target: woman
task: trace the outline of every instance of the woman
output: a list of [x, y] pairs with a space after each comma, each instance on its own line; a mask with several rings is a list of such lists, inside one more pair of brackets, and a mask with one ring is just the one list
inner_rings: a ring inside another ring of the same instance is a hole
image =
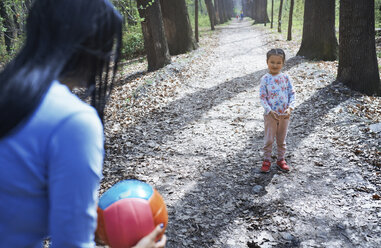
[[[8, 64], [0, 74], [0, 178], [0, 247], [41, 247], [44, 239], [49, 236], [53, 247], [94, 247], [94, 233], [96, 226], [97, 191], [101, 177], [103, 158], [103, 131], [102, 122], [104, 107], [111, 90], [117, 64], [121, 38], [122, 18], [108, 0], [35, 0], [27, 20], [27, 32], [25, 45], [12, 62]], [[158, 243], [153, 242], [161, 230], [158, 226], [154, 231], [140, 242], [136, 247], [164, 247], [165, 237]], [[91, 98], [91, 107], [72, 94], [69, 89], [76, 86], [86, 87]]]

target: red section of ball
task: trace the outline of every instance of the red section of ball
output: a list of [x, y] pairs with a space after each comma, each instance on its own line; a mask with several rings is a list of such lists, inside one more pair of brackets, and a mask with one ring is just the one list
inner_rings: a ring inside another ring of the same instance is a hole
[[103, 211], [104, 225], [109, 245], [114, 248], [126, 248], [134, 246], [139, 240], [151, 232], [155, 228], [152, 211], [148, 201], [143, 199], [131, 198], [122, 199], [114, 203]]

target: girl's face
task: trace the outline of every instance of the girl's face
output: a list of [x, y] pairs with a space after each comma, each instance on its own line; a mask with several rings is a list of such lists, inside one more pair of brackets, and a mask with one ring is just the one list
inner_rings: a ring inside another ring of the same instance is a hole
[[270, 74], [275, 75], [279, 74], [283, 66], [283, 56], [279, 55], [272, 55], [268, 58], [267, 63], [269, 71]]

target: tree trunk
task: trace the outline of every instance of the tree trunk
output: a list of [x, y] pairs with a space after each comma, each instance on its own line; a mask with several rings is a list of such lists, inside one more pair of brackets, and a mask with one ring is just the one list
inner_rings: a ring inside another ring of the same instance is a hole
[[267, 12], [267, 0], [255, 0], [254, 10], [255, 12], [254, 18], [255, 22], [253, 23], [257, 24], [259, 23], [263, 23], [265, 24], [269, 22], [269, 20]]
[[7, 52], [9, 53], [7, 54], [11, 54], [12, 50], [13, 40], [14, 38], [13, 25], [12, 21], [11, 16], [8, 15], [4, 1], [1, 0], [0, 3], [0, 16], [3, 20], [2, 21], [3, 26], [5, 29], [4, 36], [4, 40]]
[[150, 0], [137, 0], [138, 6], [142, 6], [144, 8], [139, 8], [139, 13], [140, 17], [145, 19], [141, 23], [142, 30], [144, 38], [144, 43], [147, 56], [148, 64], [148, 71], [156, 70], [163, 67], [171, 62], [167, 42], [165, 35], [164, 28], [159, 1], [152, 2], [152, 5], [149, 5]]
[[216, 18], [215, 20], [215, 24], [221, 24], [221, 21], [220, 16], [218, 10], [218, 0], [214, 0], [214, 10]]
[[198, 0], [195, 0], [195, 38], [196, 42], [199, 42], [198, 31]]
[[257, 19], [256, 18], [257, 2], [257, 0], [251, 0], [251, 15], [253, 20]]
[[336, 60], [337, 56], [338, 43], [335, 34], [335, 0], [305, 0], [304, 19], [302, 40], [300, 49], [296, 55], [304, 56], [309, 59], [326, 60]]
[[230, 20], [232, 15], [231, 16], [230, 7], [230, 0], [222, 0], [223, 2], [224, 12], [226, 20], [227, 21], [229, 21]]
[[220, 24], [222, 24], [226, 22], [226, 20], [223, 9], [223, 5], [222, 1], [224, 0], [214, 0], [218, 2], [218, 12], [220, 20]]
[[242, 12], [244, 16], [247, 16], [252, 18], [253, 17], [252, 13], [253, 9], [252, 6], [252, 2], [249, 0], [244, 0], [243, 8], [243, 12]]
[[274, 0], [272, 0], [271, 9], [271, 28], [273, 28], [273, 23], [274, 9]]
[[[283, 0], [281, 0], [280, 3], [279, 11], [278, 20], [278, 32], [281, 32], [282, 13], [283, 5]], [[309, 0], [305, 0], [307, 1]]]
[[242, 0], [242, 8], [240, 12], [242, 11], [242, 12], [245, 16], [249, 16], [248, 14], [248, 10], [250, 6], [249, 5], [248, 0]]
[[208, 12], [211, 28], [211, 30], [215, 30], [214, 26], [215, 24], [215, 15], [214, 8], [213, 4], [211, 0], [205, 0], [206, 7]]
[[292, 40], [292, 28], [293, 14], [294, 4], [294, 0], [291, 0], [290, 7], [289, 15], [288, 32], [287, 39], [288, 41]]
[[197, 48], [197, 45], [194, 39], [191, 25], [186, 4], [185, 0], [160, 0], [161, 7], [166, 36], [168, 44], [170, 54], [175, 55], [185, 53]]
[[337, 80], [342, 82], [351, 88], [359, 91], [368, 95], [376, 94], [381, 95], [381, 87], [375, 45], [375, 26], [374, 5], [374, 1], [363, 1], [341, 0], [340, 3], [340, 18], [339, 35], [340, 39], [339, 52], [339, 60]]

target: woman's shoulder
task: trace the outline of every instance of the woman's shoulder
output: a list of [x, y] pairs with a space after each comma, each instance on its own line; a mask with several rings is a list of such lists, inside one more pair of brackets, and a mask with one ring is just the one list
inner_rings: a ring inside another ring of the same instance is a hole
[[87, 112], [97, 114], [94, 108], [88, 104], [82, 101], [79, 97], [75, 95], [70, 91], [68, 87], [62, 84], [57, 81], [53, 82], [51, 87], [47, 93], [41, 105], [42, 110], [50, 112], [54, 115], [65, 117], [65, 116], [75, 114], [81, 112]]
[[93, 107], [88, 104], [84, 102], [71, 92], [68, 87], [62, 84], [55, 80], [47, 92], [39, 107], [36, 110], [31, 119], [31, 124], [34, 125], [48, 128], [53, 128], [63, 122], [71, 118], [77, 118], [81, 115], [85, 115], [87, 117], [79, 119], [88, 119], [88, 122], [94, 122], [94, 120], [100, 124], [100, 120], [96, 111]]
[[[20, 146], [31, 147], [35, 147], [36, 151], [45, 147], [48, 143], [53, 134], [60, 130], [81, 130], [101, 139], [103, 134], [103, 127], [100, 119], [95, 109], [86, 103], [82, 101], [65, 86], [57, 82], [53, 82], [40, 104], [31, 116], [26, 121], [23, 125], [21, 125], [15, 133], [7, 138], [18, 142]], [[37, 140], [39, 145], [35, 146]]]

